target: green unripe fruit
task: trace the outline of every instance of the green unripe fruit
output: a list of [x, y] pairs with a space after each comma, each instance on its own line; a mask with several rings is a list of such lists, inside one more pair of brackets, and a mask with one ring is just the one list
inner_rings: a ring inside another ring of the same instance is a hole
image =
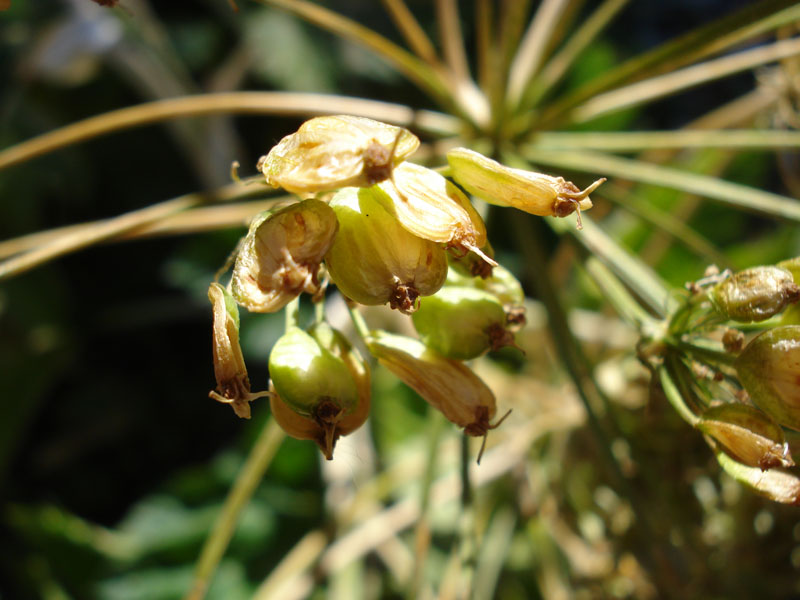
[[513, 335], [506, 330], [506, 314], [501, 303], [492, 294], [478, 289], [446, 286], [432, 296], [422, 299], [419, 310], [412, 315], [413, 323], [423, 342], [426, 346], [435, 350], [445, 357], [458, 360], [466, 360], [474, 358], [490, 350], [495, 350], [506, 345], [513, 344]]
[[358, 390], [354, 378], [342, 359], [338, 358], [324, 348], [310, 335], [298, 328], [294, 327], [288, 330], [276, 343], [271, 352], [269, 360], [269, 371], [273, 386], [283, 401], [299, 414], [325, 423], [336, 422], [346, 415], [352, 413], [358, 403]]
[[329, 204], [339, 220], [339, 231], [325, 259], [331, 279], [344, 295], [361, 304], [370, 305], [386, 304], [408, 314], [416, 310], [419, 297], [433, 294], [443, 285], [447, 272], [446, 252], [439, 244], [416, 236], [408, 231], [381, 205], [376, 196], [379, 192], [372, 188], [345, 188], [337, 193]]
[[741, 382], [756, 405], [779, 424], [800, 431], [800, 325], [790, 325], [773, 328], [752, 339], [736, 360], [735, 366]]

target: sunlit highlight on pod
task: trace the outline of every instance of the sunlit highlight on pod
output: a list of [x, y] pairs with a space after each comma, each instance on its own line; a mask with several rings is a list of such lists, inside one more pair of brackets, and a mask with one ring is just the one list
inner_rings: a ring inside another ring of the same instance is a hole
[[351, 186], [358, 187], [373, 185], [390, 177], [393, 169], [419, 147], [419, 139], [406, 129], [365, 118], [346, 115], [316, 117], [303, 123], [296, 133], [286, 136], [265, 156], [259, 159], [257, 167], [265, 176], [268, 184], [301, 195], [309, 195]]

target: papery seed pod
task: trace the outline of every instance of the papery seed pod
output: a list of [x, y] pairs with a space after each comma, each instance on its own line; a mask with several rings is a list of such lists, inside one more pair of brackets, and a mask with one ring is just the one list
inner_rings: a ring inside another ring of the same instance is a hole
[[758, 266], [741, 271], [721, 282], [709, 291], [709, 298], [717, 311], [726, 318], [741, 322], [762, 321], [779, 313], [788, 305], [797, 301], [800, 297], [800, 287], [794, 283], [791, 272], [775, 266]]
[[395, 169], [392, 179], [378, 185], [380, 192], [376, 196], [390, 214], [396, 218], [404, 228], [418, 237], [440, 243], [457, 250], [462, 256], [471, 251], [477, 254], [490, 265], [497, 265], [494, 261], [479, 250], [487, 242], [485, 224], [466, 196], [454, 185], [438, 173], [425, 167], [411, 163], [403, 163]]
[[314, 441], [328, 460], [332, 459], [335, 445], [338, 438], [354, 431], [364, 424], [369, 414], [371, 402], [371, 390], [370, 373], [368, 365], [358, 352], [341, 333], [333, 329], [325, 322], [311, 327], [309, 334], [324, 348], [343, 361], [355, 382], [358, 395], [358, 402], [352, 413], [344, 415], [334, 422], [303, 416], [296, 412], [275, 392], [270, 401], [271, 409], [275, 419], [288, 435], [297, 439]]
[[370, 186], [390, 177], [394, 168], [418, 148], [420, 140], [406, 129], [365, 118], [345, 115], [315, 117], [302, 124], [297, 132], [283, 138], [267, 155], [260, 158], [257, 167], [265, 176], [268, 184], [301, 195], [309, 195], [351, 186], [356, 187]]
[[696, 426], [699, 430], [708, 435], [724, 446], [743, 464], [766, 470], [776, 466], [790, 467], [794, 465], [782, 428], [761, 411], [749, 405], [727, 403], [711, 407], [703, 412]]
[[218, 386], [209, 393], [209, 397], [223, 403], [230, 404], [236, 415], [242, 418], [250, 418], [250, 401], [269, 394], [267, 392], [251, 393], [249, 379], [239, 342], [239, 318], [238, 307], [233, 299], [219, 283], [213, 283], [209, 286], [208, 297], [212, 304], [213, 316], [213, 358], [215, 377]]
[[237, 302], [252, 312], [276, 312], [302, 292], [314, 294], [319, 290], [317, 276], [323, 257], [332, 244], [338, 228], [337, 217], [327, 204], [319, 200], [309, 199], [278, 210], [263, 213], [254, 219], [238, 253], [235, 263], [231, 283], [232, 292]]
[[269, 359], [269, 370], [271, 380], [276, 392], [289, 407], [300, 415], [314, 420], [329, 427], [331, 432], [344, 417], [353, 413], [358, 405], [358, 388], [352, 375], [344, 361], [325, 349], [311, 335], [296, 327], [292, 327], [278, 340], [272, 349]]
[[374, 330], [367, 342], [368, 348], [381, 364], [386, 367], [453, 423], [463, 428], [466, 435], [484, 437], [484, 443], [489, 430], [499, 426], [505, 416], [494, 424], [490, 423], [496, 413], [496, 401], [493, 393], [483, 381], [461, 362], [445, 358], [415, 339]]
[[330, 277], [344, 295], [359, 303], [367, 305], [381, 305], [388, 302], [391, 307], [408, 314], [417, 309], [418, 297], [434, 294], [443, 285], [447, 272], [446, 253], [440, 245], [413, 235], [401, 226], [393, 216], [386, 211], [376, 197], [376, 188], [368, 188], [346, 188], [338, 192], [330, 202], [340, 224], [339, 232], [325, 259]]
[[583, 190], [563, 178], [507, 167], [474, 151], [464, 148], [456, 148], [447, 152], [447, 157], [453, 179], [467, 191], [491, 204], [502, 206], [510, 206], [538, 216], [564, 217], [577, 210], [580, 220], [580, 210], [587, 210], [593, 206], [588, 195], [606, 180], [601, 178]]
[[735, 480], [751, 489], [757, 493], [773, 501], [791, 505], [800, 505], [800, 479], [794, 469], [773, 468], [767, 471], [763, 471], [757, 467], [751, 467], [740, 463], [720, 448], [716, 448], [715, 453], [717, 460], [726, 473]]
[[414, 325], [423, 343], [448, 359], [469, 360], [489, 351], [494, 351], [509, 345], [515, 345], [513, 333], [506, 329], [506, 314], [500, 301], [490, 293], [474, 288], [445, 286], [435, 294], [421, 300], [419, 310], [412, 315]]
[[736, 359], [735, 366], [740, 380], [754, 403], [777, 423], [796, 430], [800, 430], [800, 325], [789, 325], [774, 328], [764, 332], [752, 339]]

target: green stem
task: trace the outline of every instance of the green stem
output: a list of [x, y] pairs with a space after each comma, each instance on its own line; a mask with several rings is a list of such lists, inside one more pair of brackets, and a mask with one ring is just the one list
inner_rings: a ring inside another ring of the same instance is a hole
[[205, 597], [213, 576], [228, 546], [240, 517], [275, 455], [284, 437], [284, 433], [276, 421], [270, 419], [262, 430], [226, 499], [221, 511], [213, 528], [203, 547], [197, 563], [193, 583], [184, 600], [200, 600]]
[[371, 336], [369, 328], [359, 311], [356, 304], [348, 301], [348, 310], [357, 333], [365, 343], [369, 340]]
[[659, 367], [657, 372], [661, 386], [667, 399], [675, 410], [686, 422], [695, 427], [699, 420], [697, 416], [688, 406], [676, 380], [679, 379], [678, 369], [683, 366], [675, 363], [680, 359], [674, 356], [667, 357], [667, 365]]
[[284, 309], [285, 313], [285, 331], [289, 331], [291, 328], [299, 326], [299, 296], [289, 302]]
[[429, 420], [427, 459], [423, 476], [420, 494], [420, 512], [415, 531], [415, 549], [413, 569], [408, 590], [406, 597], [411, 600], [422, 596], [425, 582], [424, 572], [431, 534], [430, 529], [429, 508], [431, 501], [431, 492], [436, 473], [437, 461], [441, 437], [446, 419], [437, 411], [430, 411]]
[[598, 286], [604, 296], [608, 300], [620, 317], [636, 327], [640, 334], [652, 336], [660, 326], [658, 321], [651, 316], [635, 299], [611, 270], [595, 257], [589, 257], [585, 264], [586, 271]]
[[707, 346], [698, 342], [694, 342], [678, 341], [674, 346], [695, 358], [701, 359], [706, 362], [721, 364], [732, 366], [735, 362], [737, 357], [733, 354], [725, 351], [717, 347], [713, 347]]

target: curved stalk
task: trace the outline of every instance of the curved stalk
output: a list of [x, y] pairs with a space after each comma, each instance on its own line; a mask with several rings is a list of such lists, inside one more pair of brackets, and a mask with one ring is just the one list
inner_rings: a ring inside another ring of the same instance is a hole
[[202, 600], [205, 596], [214, 574], [226, 550], [233, 535], [240, 516], [272, 461], [285, 435], [283, 431], [274, 419], [270, 419], [263, 428], [227, 497], [215, 524], [204, 544], [196, 566], [193, 583], [184, 600]]
[[333, 95], [279, 92], [229, 92], [188, 96], [155, 101], [104, 113], [52, 131], [0, 151], [0, 170], [69, 145], [113, 132], [166, 120], [193, 116], [226, 113], [283, 115], [349, 114], [368, 117], [422, 130], [452, 135], [459, 131], [459, 121], [454, 117], [430, 111], [416, 111], [404, 105]]

